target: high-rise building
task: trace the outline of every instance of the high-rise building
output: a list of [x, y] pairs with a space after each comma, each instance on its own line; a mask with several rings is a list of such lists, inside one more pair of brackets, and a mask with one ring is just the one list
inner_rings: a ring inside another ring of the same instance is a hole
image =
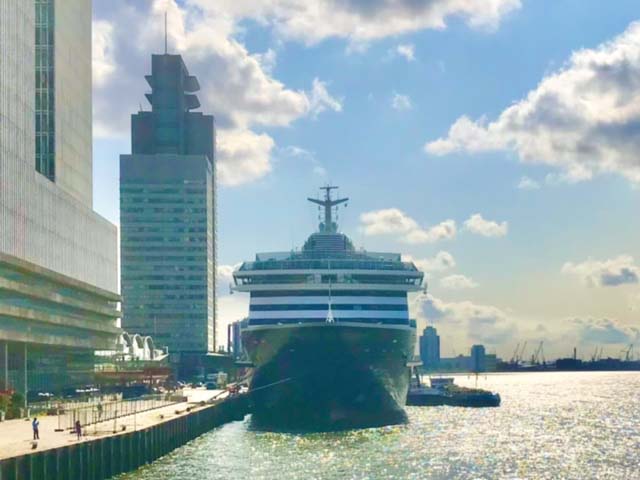
[[21, 391], [54, 390], [92, 382], [93, 350], [113, 348], [120, 331], [117, 327], [119, 296], [117, 292], [117, 228], [92, 210], [91, 0], [0, 0], [0, 389], [11, 388]]
[[471, 347], [470, 358], [470, 368], [472, 372], [482, 372], [487, 371], [486, 358], [486, 351], [484, 345], [474, 345]]
[[227, 326], [227, 352], [232, 354], [233, 358], [238, 359], [244, 358], [246, 356], [246, 352], [243, 346], [241, 333], [243, 329], [249, 325], [249, 318], [244, 318], [246, 319], [236, 321], [231, 323]]
[[191, 111], [201, 106], [195, 93], [200, 87], [195, 76], [190, 75], [180, 55], [152, 55], [152, 74], [145, 77], [152, 91], [145, 95], [151, 105], [151, 111], [140, 111], [132, 116], [132, 153], [120, 156], [121, 256], [121, 282], [123, 298], [123, 329], [153, 336], [157, 345], [167, 346], [174, 359], [185, 353], [202, 353], [214, 351], [216, 343], [215, 318], [215, 198], [214, 117]]
[[437, 368], [440, 362], [440, 339], [435, 328], [431, 326], [427, 326], [423, 331], [423, 335], [421, 336], [419, 341], [420, 353], [420, 357], [422, 361], [424, 369], [428, 370]]

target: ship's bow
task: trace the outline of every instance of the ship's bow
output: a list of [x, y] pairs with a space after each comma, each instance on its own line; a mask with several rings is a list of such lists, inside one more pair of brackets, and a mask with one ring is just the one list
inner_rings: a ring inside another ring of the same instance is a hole
[[243, 332], [243, 343], [256, 369], [252, 380], [253, 422], [258, 428], [300, 430], [331, 430], [377, 426], [401, 423], [407, 420], [404, 410], [409, 381], [408, 359], [412, 356], [416, 330], [407, 326], [365, 325], [350, 326], [326, 323], [319, 325], [283, 325], [248, 329]]

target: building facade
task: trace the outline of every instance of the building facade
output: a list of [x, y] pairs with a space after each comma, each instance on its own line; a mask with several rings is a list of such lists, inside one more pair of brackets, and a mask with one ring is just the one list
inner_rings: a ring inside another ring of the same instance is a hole
[[0, 0], [0, 389], [55, 389], [90, 381], [93, 350], [109, 348], [119, 335], [117, 301], [117, 228], [92, 210], [91, 46], [91, 0]]
[[249, 318], [243, 318], [245, 319], [230, 323], [227, 327], [227, 352], [232, 354], [234, 359], [244, 359], [246, 356], [246, 352], [242, 343], [242, 329], [248, 327], [249, 323]]
[[470, 356], [470, 364], [471, 371], [476, 373], [483, 372], [487, 371], [486, 358], [486, 351], [483, 345], [478, 344], [471, 347]]
[[216, 343], [215, 318], [215, 194], [214, 117], [191, 111], [201, 106], [194, 92], [200, 90], [197, 78], [190, 75], [180, 55], [152, 55], [152, 74], [145, 77], [152, 91], [145, 95], [151, 105], [151, 111], [140, 111], [132, 116], [132, 153], [120, 156], [121, 256], [121, 280], [123, 299], [123, 328], [153, 337], [158, 346], [167, 346], [174, 359], [185, 353], [204, 353], [214, 351]]
[[420, 357], [423, 364], [423, 369], [428, 370], [437, 369], [440, 362], [440, 338], [435, 328], [431, 326], [427, 326], [423, 331], [423, 335], [419, 339]]

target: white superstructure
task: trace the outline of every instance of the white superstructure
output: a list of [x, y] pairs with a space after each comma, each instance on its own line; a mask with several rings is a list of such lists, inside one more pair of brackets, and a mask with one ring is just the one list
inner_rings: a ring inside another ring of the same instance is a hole
[[249, 320], [249, 326], [327, 322], [327, 317], [333, 322], [397, 325], [410, 325], [406, 293], [421, 290], [423, 275], [412, 262], [402, 262], [400, 254], [357, 251], [347, 236], [337, 232], [337, 226], [332, 220], [332, 208], [348, 199], [331, 200], [331, 190], [336, 187], [325, 187], [325, 200], [308, 199], [323, 206], [325, 210], [325, 221], [320, 224], [319, 232], [312, 234], [300, 252], [257, 253], [255, 261], [243, 263], [234, 273], [235, 291], [251, 293]]

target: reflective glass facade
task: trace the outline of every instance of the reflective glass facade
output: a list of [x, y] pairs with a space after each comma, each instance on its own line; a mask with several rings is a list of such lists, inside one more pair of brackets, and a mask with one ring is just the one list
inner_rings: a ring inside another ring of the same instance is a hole
[[35, 119], [36, 131], [35, 160], [36, 170], [52, 181], [55, 180], [55, 75], [54, 67], [55, 54], [54, 31], [55, 13], [54, 0], [35, 0], [35, 87]]
[[[92, 210], [91, 99], [91, 0], [0, 0], [0, 205], [0, 373], [0, 388], [26, 388], [23, 381], [16, 382], [12, 372], [23, 372], [26, 357], [28, 377], [43, 382], [41, 372], [57, 370], [56, 385], [86, 382], [70, 374], [75, 365], [92, 357], [94, 350], [113, 346], [120, 332], [118, 326], [117, 228]], [[2, 358], [9, 358], [8, 370]]]

